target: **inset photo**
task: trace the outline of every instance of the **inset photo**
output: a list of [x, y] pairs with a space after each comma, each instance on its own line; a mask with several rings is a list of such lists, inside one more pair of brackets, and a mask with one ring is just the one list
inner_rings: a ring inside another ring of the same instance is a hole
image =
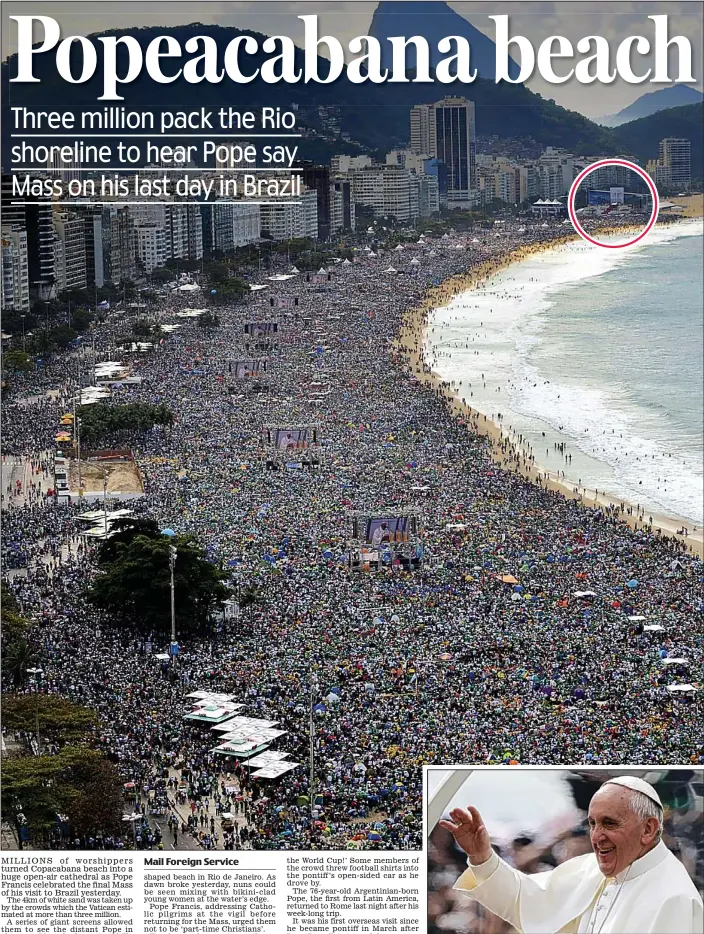
[[426, 828], [428, 836], [428, 934], [700, 934], [704, 929], [702, 898], [704, 890], [704, 769], [680, 767], [594, 768], [464, 767], [426, 769]]

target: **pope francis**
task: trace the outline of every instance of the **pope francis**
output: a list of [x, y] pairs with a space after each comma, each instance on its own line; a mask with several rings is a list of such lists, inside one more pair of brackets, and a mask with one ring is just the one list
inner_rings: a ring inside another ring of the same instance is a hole
[[621, 776], [605, 782], [591, 800], [588, 817], [593, 853], [570, 859], [553, 870], [528, 876], [514, 869], [493, 852], [487, 830], [476, 807], [452, 809], [450, 819], [439, 824], [451, 832], [468, 857], [468, 868], [457, 881], [454, 887], [505, 920], [523, 934], [703, 934], [702, 899], [684, 867], [661, 840], [663, 811], [659, 796], [652, 786], [640, 778]]

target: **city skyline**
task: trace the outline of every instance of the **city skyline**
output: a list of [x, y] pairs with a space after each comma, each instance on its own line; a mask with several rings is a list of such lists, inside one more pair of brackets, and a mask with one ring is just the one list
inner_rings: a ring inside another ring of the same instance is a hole
[[[368, 34], [377, 4], [376, 0], [325, 0], [304, 4], [294, 0], [274, 0], [264, 3], [247, 0], [235, 4], [205, 1], [197, 4], [175, 2], [167, 16], [161, 10], [161, 4], [130, 4], [102, 3], [99, 10], [86, 14], [86, 4], [79, 2], [62, 3], [59, 15], [63, 34], [87, 35], [109, 29], [154, 26], [172, 27], [194, 23], [215, 24], [271, 35], [288, 35], [301, 47], [303, 31], [299, 15], [318, 14], [321, 34], [334, 34], [345, 46], [355, 36]], [[631, 34], [649, 34], [653, 28], [647, 17], [656, 13], [669, 15], [670, 35], [685, 35], [692, 45], [695, 88], [702, 88], [702, 22], [699, 3], [685, 1], [654, 4], [622, 2], [590, 5], [589, 12], [573, 13], [575, 4], [535, 2], [528, 5], [509, 2], [501, 4], [501, 12], [510, 15], [510, 35], [525, 35], [535, 46], [550, 35], [563, 35], [575, 45], [579, 38], [594, 34], [603, 35], [608, 41], [618, 41]], [[664, 87], [650, 83], [631, 85], [620, 79], [608, 85], [595, 84], [583, 85], [574, 80], [558, 85], [548, 83], [537, 73], [524, 83], [530, 90], [593, 119], [616, 113], [644, 95]], [[488, 17], [497, 12], [495, 4], [460, 1], [446, 5], [493, 41], [493, 23]], [[4, 3], [3, 61], [14, 52], [14, 29], [7, 18], [12, 15], [46, 15], [46, 10], [34, 3]], [[468, 86], [459, 86], [454, 93], [467, 93]]]

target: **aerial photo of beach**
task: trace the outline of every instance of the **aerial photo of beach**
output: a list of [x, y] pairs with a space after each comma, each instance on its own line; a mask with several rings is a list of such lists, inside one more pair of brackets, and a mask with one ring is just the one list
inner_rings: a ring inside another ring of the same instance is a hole
[[[290, 123], [273, 142], [293, 149], [289, 167], [264, 168], [261, 150], [247, 166], [236, 130], [217, 133], [226, 154], [216, 163], [109, 167], [109, 177], [171, 174], [205, 182], [268, 173], [296, 177], [301, 192], [290, 204], [272, 197], [70, 200], [13, 197], [15, 175], [82, 183], [94, 169], [62, 158], [31, 168], [11, 165], [5, 143], [2, 185], [2, 846], [6, 849], [418, 850], [423, 848], [423, 766], [701, 766], [703, 488], [703, 262], [701, 92], [689, 85], [665, 89], [663, 109], [642, 114], [644, 85], [568, 87], [486, 81], [446, 87], [427, 82], [357, 85], [343, 77], [336, 83], [269, 84], [120, 82], [125, 110], [181, 108], [282, 109]], [[222, 5], [198, 4], [198, 15], [145, 4], [129, 23], [121, 5], [105, 3], [99, 16], [67, 9], [63, 31], [131, 29], [143, 45], [168, 26], [183, 47], [202, 32], [221, 43], [239, 29], [296, 31], [301, 4], [279, 3], [281, 18], [261, 19], [255, 3], [223, 22]], [[414, 6], [431, 7], [440, 37], [468, 31], [478, 55], [490, 40], [449, 4], [345, 4], [346, 15], [320, 27], [379, 36], [416, 35]], [[13, 106], [65, 108], [48, 69], [40, 82], [12, 85]], [[606, 5], [564, 25], [616, 37], [626, 26]], [[70, 84], [70, 106], [102, 113], [92, 81]], [[515, 26], [535, 38], [554, 28], [551, 18], [517, 12]], [[672, 20], [700, 49], [701, 9]], [[632, 247], [610, 248], [646, 229], [653, 228]], [[578, 236], [571, 209], [582, 227], [606, 246]], [[251, 146], [259, 146], [260, 116], [251, 127]], [[570, 200], [573, 182], [592, 172]]]

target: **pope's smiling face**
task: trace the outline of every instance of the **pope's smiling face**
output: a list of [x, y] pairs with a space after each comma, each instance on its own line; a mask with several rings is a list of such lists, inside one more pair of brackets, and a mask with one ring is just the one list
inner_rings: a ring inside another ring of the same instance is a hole
[[604, 784], [594, 796], [590, 804], [588, 817], [591, 843], [601, 871], [607, 877], [617, 876], [634, 861], [650, 850], [657, 842], [658, 822], [652, 818], [644, 820], [633, 811], [630, 799], [633, 793], [630, 789], [618, 785]]

